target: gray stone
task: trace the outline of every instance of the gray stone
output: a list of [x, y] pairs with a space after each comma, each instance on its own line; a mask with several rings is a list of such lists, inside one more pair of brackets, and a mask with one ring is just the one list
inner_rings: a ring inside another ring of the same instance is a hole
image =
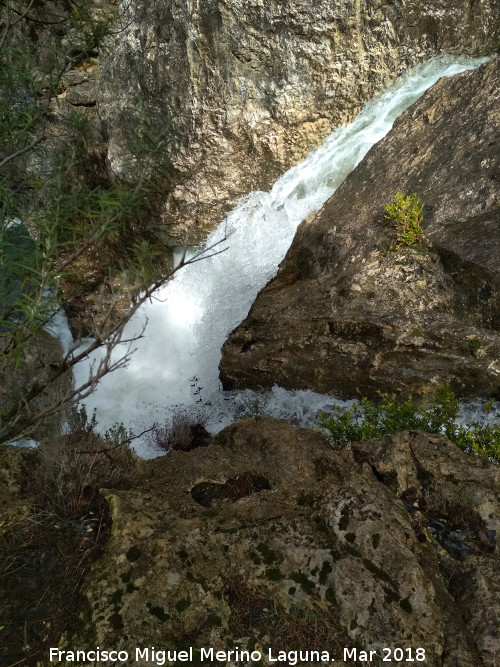
[[[409, 486], [436, 511], [443, 512], [448, 500], [459, 500], [467, 514], [491, 530], [498, 524], [499, 469], [481, 459], [467, 457], [445, 438], [407, 432], [376, 441], [353, 444], [342, 451], [333, 451], [321, 435], [267, 418], [247, 419], [222, 431], [207, 448], [175, 453], [143, 464], [143, 471], [127, 491], [108, 490], [113, 519], [113, 532], [102, 560], [95, 565], [83, 588], [88, 601], [84, 627], [77, 637], [65, 637], [62, 647], [84, 647], [90, 635], [94, 644], [129, 651], [132, 656], [127, 664], [134, 664], [132, 646], [177, 649], [182, 647], [251, 648], [259, 641], [267, 657], [269, 647], [277, 651], [280, 641], [288, 650], [317, 647], [330, 651], [337, 664], [343, 664], [341, 647], [356, 644], [379, 655], [371, 664], [380, 665], [383, 647], [424, 647], [427, 665], [492, 665], [500, 648], [495, 631], [499, 620], [498, 552], [478, 552], [463, 562], [452, 560], [433, 537], [418, 538], [419, 519], [406, 510], [399, 492]], [[299, 628], [307, 639], [298, 639]]]
[[97, 99], [97, 90], [95, 81], [91, 80], [86, 80], [79, 84], [68, 88], [65, 98], [68, 103], [75, 106], [95, 106]]
[[[303, 222], [275, 278], [260, 292], [245, 321], [230, 335], [224, 346], [220, 366], [224, 387], [266, 389], [276, 384], [289, 388], [307, 388], [342, 396], [375, 396], [378, 390], [423, 396], [434, 391], [437, 385], [449, 382], [456, 394], [463, 397], [500, 396], [500, 297], [499, 152], [500, 120], [498, 94], [500, 87], [500, 62], [498, 58], [479, 69], [441, 80], [397, 120], [391, 132], [375, 146], [316, 216]], [[392, 201], [398, 189], [416, 194], [424, 201], [423, 222], [426, 244], [390, 252], [394, 229], [384, 215], [384, 205]]]
[[495, 0], [441, 0], [437, 2], [387, 2], [383, 0], [316, 0], [225, 0], [196, 3], [177, 0], [155, 0], [145, 3], [134, 0], [120, 4], [116, 36], [99, 56], [101, 72], [99, 107], [110, 136], [109, 160], [116, 173], [123, 173], [126, 156], [122, 129], [133, 119], [133, 110], [142, 104], [149, 112], [151, 122], [162, 129], [168, 108], [175, 107], [184, 145], [176, 163], [183, 178], [167, 199], [163, 222], [177, 221], [179, 234], [183, 227], [192, 228], [195, 238], [215, 225], [240, 196], [253, 189], [267, 189], [288, 167], [299, 162], [336, 127], [351, 120], [363, 105], [402, 71], [439, 53], [480, 54], [494, 53], [498, 47], [499, 15]]

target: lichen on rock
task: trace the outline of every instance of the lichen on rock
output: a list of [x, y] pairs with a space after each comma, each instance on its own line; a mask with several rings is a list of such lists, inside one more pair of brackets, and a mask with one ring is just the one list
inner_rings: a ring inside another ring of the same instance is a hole
[[[268, 648], [300, 648], [280, 645], [301, 626], [312, 646], [317, 640], [340, 661], [339, 646], [363, 646], [377, 651], [386, 646], [424, 646], [427, 665], [493, 665], [498, 643], [494, 629], [500, 610], [495, 576], [499, 551], [479, 551], [462, 562], [453, 561], [453, 576], [448, 577], [450, 557], [431, 535], [422, 542], [415, 529], [419, 518], [409, 512], [400, 498], [402, 486], [413, 485], [431, 502], [463, 493], [470, 513], [479, 515], [489, 529], [498, 526], [498, 468], [482, 460], [469, 458], [443, 437], [405, 432], [385, 439], [355, 444], [334, 452], [321, 435], [268, 418], [248, 419], [226, 428], [205, 448], [171, 454], [144, 464], [143, 471], [127, 491], [111, 490], [107, 493], [113, 516], [113, 533], [102, 560], [96, 564], [83, 589], [89, 606], [81, 639], [89, 623], [98, 645], [130, 650], [130, 645], [175, 648], [212, 646], [224, 650], [261, 644], [266, 656]], [[221, 497], [208, 508], [194, 499], [191, 490], [205, 481], [216, 485], [248, 473], [267, 478], [270, 486], [238, 498]], [[481, 595], [474, 589], [477, 576], [481, 582]], [[77, 638], [66, 638], [65, 645], [75, 645]]]

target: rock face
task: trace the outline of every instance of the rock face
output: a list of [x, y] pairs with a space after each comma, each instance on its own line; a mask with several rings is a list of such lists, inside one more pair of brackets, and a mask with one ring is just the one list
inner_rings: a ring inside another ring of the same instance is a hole
[[[143, 474], [128, 489], [107, 491], [113, 518], [113, 533], [102, 560], [96, 565], [83, 590], [88, 600], [84, 626], [78, 636], [65, 639], [66, 648], [111, 647], [129, 652], [128, 664], [135, 664], [135, 646], [174, 651], [193, 647], [198, 658], [200, 648], [253, 650], [259, 642], [267, 665], [269, 651], [322, 648], [343, 665], [343, 646], [378, 651], [371, 664], [380, 666], [383, 647], [425, 648], [427, 665], [494, 665], [499, 649], [498, 550], [494, 549], [495, 532], [500, 526], [498, 497], [499, 469], [485, 461], [468, 457], [443, 437], [407, 432], [381, 440], [357, 443], [335, 452], [319, 434], [263, 418], [241, 422], [222, 431], [207, 448], [175, 453], [144, 464]], [[425, 529], [434, 514], [469, 541], [469, 557], [455, 561]], [[230, 663], [248, 665], [247, 659]], [[215, 664], [209, 659], [195, 664]], [[314, 664], [306, 658], [300, 664]]]
[[168, 110], [175, 107], [184, 147], [176, 163], [183, 177], [167, 203], [163, 222], [210, 229], [242, 194], [254, 189], [266, 189], [290, 166], [299, 161], [338, 125], [351, 119], [371, 96], [408, 67], [444, 51], [477, 55], [496, 52], [500, 22], [496, 0], [446, 0], [410, 3], [381, 0], [316, 0], [228, 0], [195, 2], [180, 0], [153, 0], [147, 3], [129, 0], [119, 3], [116, 37], [100, 55], [98, 106], [109, 140], [109, 160], [116, 173], [122, 173], [124, 153], [122, 132], [139, 104], [148, 110], [151, 126], [163, 127]]
[[[500, 163], [498, 147], [500, 136], [500, 59], [496, 59], [477, 70], [441, 80], [397, 120], [391, 132], [375, 146], [316, 216], [303, 222], [276, 277], [260, 292], [246, 320], [230, 335], [222, 351], [221, 375], [225, 388], [268, 389], [275, 383], [287, 388], [308, 388], [343, 396], [375, 395], [376, 389], [423, 396], [437, 385], [448, 381], [459, 397], [500, 395]], [[384, 205], [392, 201], [398, 189], [417, 194], [424, 201], [423, 222], [427, 242], [422, 246], [389, 251], [394, 231], [384, 214]]]

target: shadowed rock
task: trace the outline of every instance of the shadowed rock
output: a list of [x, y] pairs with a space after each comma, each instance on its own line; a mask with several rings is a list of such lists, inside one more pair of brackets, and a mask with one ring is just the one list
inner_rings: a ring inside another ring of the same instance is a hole
[[[260, 292], [245, 321], [232, 332], [224, 346], [220, 368], [224, 388], [270, 389], [275, 383], [286, 388], [307, 388], [343, 396], [375, 395], [377, 389], [421, 396], [440, 383], [449, 382], [459, 397], [500, 395], [500, 231], [499, 158], [500, 120], [498, 94], [500, 87], [500, 62], [498, 58], [479, 69], [441, 80], [397, 120], [389, 134], [375, 146], [316, 216], [303, 221], [276, 277]], [[416, 193], [425, 203], [423, 222], [426, 245], [389, 251], [393, 230], [384, 215], [384, 205], [392, 201], [397, 190]]]

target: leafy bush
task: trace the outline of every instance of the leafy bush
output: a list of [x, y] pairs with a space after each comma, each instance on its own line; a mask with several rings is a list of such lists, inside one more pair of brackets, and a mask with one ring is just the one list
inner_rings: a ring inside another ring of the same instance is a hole
[[[335, 405], [336, 415], [332, 417], [323, 413], [317, 424], [333, 445], [340, 446], [352, 441], [357, 441], [369, 438], [375, 438], [405, 430], [418, 430], [426, 432], [443, 434], [468, 454], [478, 455], [500, 463], [500, 423], [484, 423], [472, 422], [465, 425], [456, 424], [459, 410], [459, 402], [448, 385], [437, 390], [431, 405], [427, 410], [419, 409], [411, 397], [404, 401], [397, 399], [395, 394], [379, 393], [382, 402], [376, 404], [364, 397], [359, 404], [347, 409]], [[491, 400], [485, 407], [486, 414], [491, 411], [493, 404]]]
[[[121, 131], [124, 153], [124, 174], [119, 179], [106, 164], [105, 137], [95, 108], [60, 101], [63, 93], [83, 64], [94, 62], [105, 39], [118, 38], [124, 24], [115, 3], [77, 2], [10, 2], [0, 2], [0, 442], [7, 442], [51, 428], [52, 421], [66, 407], [89, 395], [101, 377], [119, 366], [110, 355], [120, 341], [125, 324], [140, 305], [165, 283], [171, 275], [159, 258], [169, 254], [169, 248], [149, 242], [158, 235], [143, 223], [172, 183], [174, 173], [172, 159], [179, 147], [179, 136], [175, 126], [176, 109], [160, 115], [145, 102], [125, 111]], [[82, 296], [91, 293], [98, 298], [93, 318], [88, 314], [85, 334], [92, 340], [46, 362], [40, 344], [60, 303], [82, 313]], [[99, 348], [103, 353], [102, 362], [93, 367], [90, 378], [72, 389], [60, 388], [59, 381], [81, 360]], [[128, 361], [128, 351], [122, 359], [122, 365]]]
[[414, 192], [406, 197], [403, 191], [398, 190], [393, 203], [385, 205], [386, 217], [394, 222], [395, 236], [391, 244], [391, 248], [397, 250], [402, 246], [412, 246], [423, 241], [424, 237], [423, 231], [421, 227], [422, 217], [422, 212], [424, 205]]

